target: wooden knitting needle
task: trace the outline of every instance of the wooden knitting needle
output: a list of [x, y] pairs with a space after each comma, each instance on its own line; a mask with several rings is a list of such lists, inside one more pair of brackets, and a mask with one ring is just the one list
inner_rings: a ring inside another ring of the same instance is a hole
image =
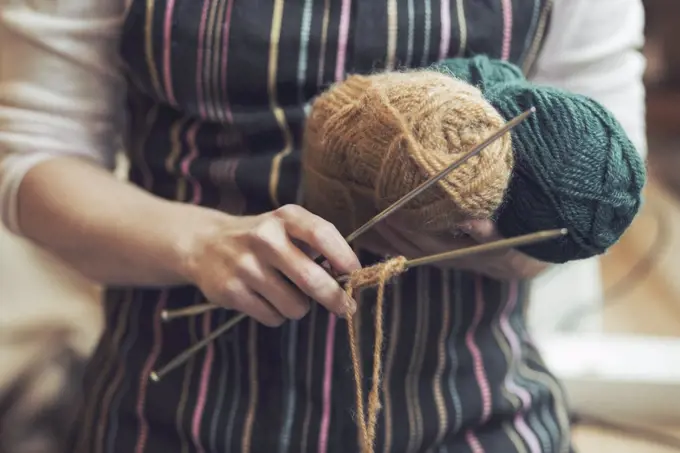
[[[481, 153], [484, 149], [520, 124], [536, 111], [536, 107], [532, 107], [511, 120], [461, 158], [452, 163], [437, 174], [423, 183], [382, 211], [351, 233], [345, 239], [349, 244], [410, 201], [438, 182], [473, 157]], [[220, 307], [207, 304], [199, 305], [181, 309], [163, 311], [161, 315], [163, 321], [167, 322], [174, 319], [198, 315]], [[322, 256], [316, 257], [317, 264], [322, 264], [326, 259]]]
[[[470, 247], [406, 261], [405, 268], [409, 269], [419, 266], [441, 262], [499, 250], [533, 244], [564, 236], [569, 233], [565, 229], [542, 231], [512, 238], [500, 240]], [[150, 380], [157, 382], [164, 376], [183, 364], [202, 349], [227, 332], [246, 317], [245, 313], [240, 313], [203, 339], [180, 354], [159, 370], [151, 373]], [[342, 276], [337, 279], [341, 282], [346, 282], [350, 277]], [[210, 305], [211, 308], [219, 308]]]
[[477, 155], [487, 147], [520, 124], [536, 111], [536, 107], [532, 107], [511, 120], [468, 153], [442, 170], [440, 172], [417, 187], [403, 197], [375, 216], [345, 238], [348, 243], [352, 242], [379, 222], [383, 220], [417, 196], [445, 177], [454, 170], [462, 165], [471, 158]]

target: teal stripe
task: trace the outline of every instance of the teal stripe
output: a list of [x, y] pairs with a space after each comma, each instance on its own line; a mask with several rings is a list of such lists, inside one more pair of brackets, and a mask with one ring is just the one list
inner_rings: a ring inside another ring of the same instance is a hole
[[[217, 441], [218, 422], [222, 419], [221, 414], [222, 409], [226, 407], [224, 398], [226, 393], [227, 383], [227, 378], [229, 369], [228, 358], [228, 342], [226, 338], [221, 338], [216, 342], [220, 351], [220, 361], [218, 365], [217, 372], [219, 375], [219, 380], [216, 397], [216, 404], [212, 416], [210, 431], [210, 444], [211, 452], [218, 452]], [[227, 320], [227, 310], [220, 310], [218, 325], [223, 325]]]
[[[458, 370], [458, 361], [456, 345], [456, 339], [461, 328], [462, 308], [463, 303], [461, 291], [462, 285], [461, 272], [455, 271], [442, 271], [442, 297], [444, 303], [452, 303], [454, 308], [452, 327], [447, 341], [448, 345], [448, 352], [450, 363], [450, 372], [448, 380], [448, 392], [454, 408], [453, 421], [454, 419], [452, 430], [454, 434], [458, 433], [462, 426], [463, 414], [461, 399], [457, 390], [456, 377]], [[454, 293], [453, 302], [445, 299], [451, 292], [451, 276], [454, 276], [453, 289]], [[448, 449], [444, 444], [439, 451], [441, 453], [449, 453]]]
[[307, 79], [306, 74], [307, 70], [308, 56], [309, 41], [312, 19], [312, 12], [313, 0], [305, 0], [303, 9], [300, 39], [300, 43], [298, 65], [297, 71], [298, 85], [298, 98], [301, 103], [304, 98], [304, 94], [303, 90]]
[[424, 35], [424, 39], [423, 54], [421, 60], [421, 66], [427, 66], [430, 62], [430, 46], [432, 23], [432, 0], [425, 0], [424, 3], [425, 12]]
[[[232, 444], [236, 415], [241, 398], [241, 372], [240, 368], [241, 356], [241, 350], [244, 346], [243, 344], [233, 340], [229, 342], [232, 344], [233, 362], [235, 367], [234, 376], [234, 380], [231, 393], [227, 400], [231, 401], [231, 405], [225, 431], [225, 451], [232, 451]], [[241, 338], [241, 324], [235, 326], [233, 333], [234, 338]]]
[[296, 351], [299, 321], [290, 321], [285, 328], [285, 336], [287, 336], [287, 341], [282, 342], [284, 349], [287, 347], [287, 359], [286, 363], [287, 373], [284, 379], [285, 405], [282, 430], [279, 442], [279, 453], [286, 453], [289, 451], [291, 439], [291, 432], [294, 419], [296, 400], [295, 390], [296, 378], [295, 372], [296, 366]]
[[535, 38], [536, 28], [537, 28], [540, 15], [541, 5], [541, 0], [534, 0], [534, 3], [532, 15], [531, 24], [525, 38], [524, 48], [519, 61], [523, 61], [526, 57], [527, 52], [530, 50], [532, 42]]

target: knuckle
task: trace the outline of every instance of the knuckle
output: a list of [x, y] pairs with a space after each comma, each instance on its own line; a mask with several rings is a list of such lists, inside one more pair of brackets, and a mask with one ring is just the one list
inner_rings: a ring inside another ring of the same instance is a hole
[[222, 290], [222, 294], [223, 298], [229, 300], [232, 305], [236, 305], [243, 296], [245, 288], [241, 280], [235, 277], [232, 277], [225, 280], [223, 284]]
[[256, 264], [254, 257], [249, 253], [243, 253], [238, 256], [234, 261], [233, 266], [235, 274], [241, 277], [252, 274]]
[[295, 216], [299, 216], [305, 210], [301, 206], [293, 204], [288, 204], [278, 208], [273, 212], [275, 216], [282, 219], [285, 218], [290, 218]]
[[327, 283], [328, 277], [321, 268], [317, 269], [315, 267], [309, 266], [309, 267], [301, 269], [298, 274], [299, 286], [312, 297], [318, 297], [327, 291], [328, 281]]
[[312, 237], [315, 242], [323, 242], [327, 241], [334, 236], [342, 237], [341, 235], [335, 226], [331, 223], [321, 218], [317, 217], [312, 221], [311, 230]]
[[248, 233], [251, 240], [260, 245], [271, 245], [272, 243], [278, 235], [282, 227], [281, 221], [275, 217], [270, 216], [261, 222]]

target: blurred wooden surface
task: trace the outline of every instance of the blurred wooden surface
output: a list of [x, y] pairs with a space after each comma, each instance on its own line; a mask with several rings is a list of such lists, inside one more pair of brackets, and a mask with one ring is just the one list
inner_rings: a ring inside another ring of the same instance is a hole
[[[639, 276], [626, 277], [632, 266], [647, 254], [658, 238], [660, 216], [667, 232], [665, 242], [651, 272], [639, 280], [633, 280], [622, 295], [608, 300], [604, 318], [605, 328], [607, 332], [680, 337], [680, 198], [676, 198], [665, 188], [652, 181], [647, 188], [645, 205], [637, 219], [624, 237], [602, 260], [602, 266], [605, 288], [618, 283], [622, 278], [635, 279]], [[671, 453], [679, 450], [643, 441], [638, 438], [591, 427], [576, 428], [574, 439], [579, 453]], [[680, 442], [680, 426], [668, 428], [652, 427], [677, 436]], [[677, 409], [680, 413], [680, 401]]]
[[[634, 437], [616, 433], [609, 432], [601, 429], [588, 427], [584, 428], [579, 428], [575, 431], [574, 438], [577, 453], [678, 453], [678, 449], [657, 444]], [[680, 429], [662, 429], [664, 433], [678, 436], [680, 440]]]

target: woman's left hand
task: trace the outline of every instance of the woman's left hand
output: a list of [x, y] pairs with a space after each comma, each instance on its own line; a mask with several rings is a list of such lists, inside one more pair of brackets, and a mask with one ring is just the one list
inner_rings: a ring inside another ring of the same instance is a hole
[[[491, 242], [502, 239], [494, 223], [489, 220], [477, 220], [464, 223], [459, 226], [464, 234], [459, 236], [439, 236], [401, 229], [390, 222], [390, 219], [386, 219], [375, 226], [375, 233], [384, 239], [382, 249], [387, 246], [387, 250], [376, 250], [385, 254], [402, 255], [410, 259]], [[474, 271], [493, 278], [506, 280], [513, 279], [527, 279], [535, 277], [548, 268], [549, 264], [535, 259], [515, 249], [508, 249], [495, 252], [489, 252], [437, 264], [437, 266]]]

